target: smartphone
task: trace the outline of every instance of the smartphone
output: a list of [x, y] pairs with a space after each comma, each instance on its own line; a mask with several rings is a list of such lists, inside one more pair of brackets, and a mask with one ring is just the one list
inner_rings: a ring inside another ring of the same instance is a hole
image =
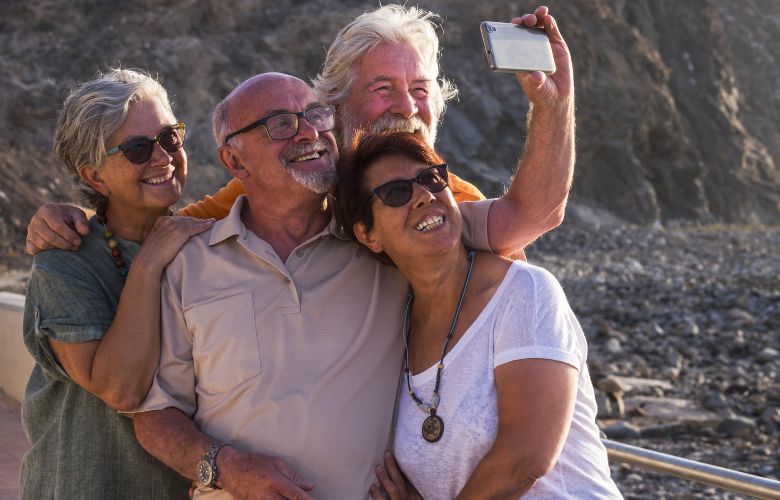
[[542, 71], [548, 74], [554, 73], [556, 69], [551, 46], [546, 33], [543, 29], [521, 27], [511, 23], [484, 21], [480, 26], [485, 52], [490, 68], [495, 71], [504, 72], [535, 71]]

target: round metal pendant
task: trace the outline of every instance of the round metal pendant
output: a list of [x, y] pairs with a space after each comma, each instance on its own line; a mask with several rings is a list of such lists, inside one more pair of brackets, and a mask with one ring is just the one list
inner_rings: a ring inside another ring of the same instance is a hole
[[422, 425], [422, 435], [425, 440], [431, 443], [437, 442], [442, 437], [444, 426], [443, 420], [439, 416], [434, 414], [425, 419]]

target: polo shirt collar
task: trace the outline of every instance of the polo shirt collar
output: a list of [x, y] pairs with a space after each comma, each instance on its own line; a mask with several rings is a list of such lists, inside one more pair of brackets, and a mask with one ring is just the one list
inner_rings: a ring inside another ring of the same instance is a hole
[[[220, 243], [229, 238], [242, 235], [248, 231], [241, 219], [241, 213], [248, 195], [243, 194], [239, 196], [234, 203], [227, 217], [215, 223], [210, 235], [209, 242], [210, 246]], [[343, 229], [337, 222], [331, 211], [331, 220], [327, 227], [320, 233], [316, 236], [325, 236], [329, 234], [338, 239], [348, 241], [350, 238]], [[333, 203], [333, 199], [329, 195], [328, 200], [329, 204]]]

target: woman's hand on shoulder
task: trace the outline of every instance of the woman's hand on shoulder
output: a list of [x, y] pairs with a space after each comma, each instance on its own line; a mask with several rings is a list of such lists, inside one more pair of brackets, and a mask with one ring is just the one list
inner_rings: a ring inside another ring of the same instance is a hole
[[147, 237], [133, 263], [140, 261], [159, 269], [160, 272], [176, 255], [182, 247], [190, 238], [211, 228], [215, 220], [211, 219], [203, 220], [191, 217], [181, 216], [162, 216], [157, 219], [151, 232]]
[[380, 465], [375, 467], [375, 473], [379, 483], [372, 486], [369, 492], [372, 498], [376, 500], [386, 499], [397, 500], [409, 499], [414, 500], [418, 499], [422, 500], [422, 497], [413, 486], [406, 478], [400, 469], [391, 451], [387, 450], [384, 455], [384, 467]]

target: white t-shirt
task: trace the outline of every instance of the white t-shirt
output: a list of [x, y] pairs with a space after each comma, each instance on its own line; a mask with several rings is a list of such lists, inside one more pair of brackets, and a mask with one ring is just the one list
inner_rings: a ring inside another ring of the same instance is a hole
[[[441, 399], [437, 413], [444, 420], [444, 432], [439, 442], [429, 444], [421, 435], [422, 421], [427, 417], [410, 398], [405, 379], [398, 403], [394, 448], [398, 464], [426, 500], [453, 498], [460, 492], [480, 460], [490, 449], [496, 437], [498, 422], [494, 368], [504, 363], [531, 358], [549, 359], [566, 363], [578, 369], [578, 386], [572, 422], [563, 450], [554, 468], [534, 485], [524, 498], [622, 498], [610, 476], [606, 450], [601, 442], [595, 419], [597, 409], [586, 363], [587, 345], [583, 332], [567, 301], [561, 286], [547, 270], [521, 262], [514, 262], [499, 287], [484, 309], [445, 358], [440, 391]], [[435, 382], [436, 369], [436, 364], [412, 378], [412, 387], [420, 399], [429, 403]]]

